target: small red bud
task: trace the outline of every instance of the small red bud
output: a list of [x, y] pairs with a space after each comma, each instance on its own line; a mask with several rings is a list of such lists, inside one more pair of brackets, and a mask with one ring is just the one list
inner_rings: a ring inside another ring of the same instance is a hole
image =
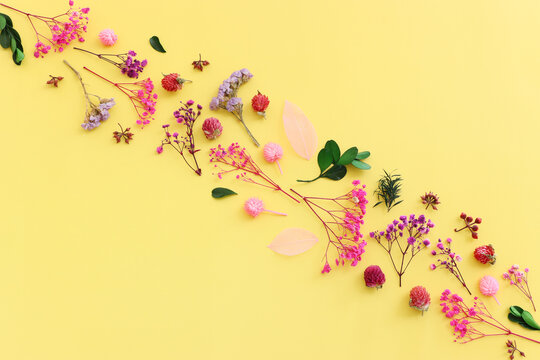
[[482, 220], [481, 218], [476, 218], [475, 221], [476, 224], [481, 224]]
[[466, 215], [463, 211], [460, 216], [461, 219], [465, 219], [466, 217]]
[[477, 225], [473, 225], [471, 228], [472, 230], [476, 232], [477, 230], [478, 232], [478, 226]]
[[473, 221], [473, 218], [469, 216], [467, 218], [466, 216], [466, 221], [469, 223]]
[[475, 232], [472, 233], [472, 238], [474, 239], [478, 239], [478, 234]]

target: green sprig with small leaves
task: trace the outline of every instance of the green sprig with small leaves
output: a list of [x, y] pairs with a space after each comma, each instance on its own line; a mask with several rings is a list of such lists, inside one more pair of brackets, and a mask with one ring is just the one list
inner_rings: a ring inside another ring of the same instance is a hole
[[13, 23], [10, 17], [7, 15], [0, 13], [0, 45], [5, 49], [10, 48], [12, 52], [12, 59], [16, 65], [21, 65], [22, 61], [25, 56], [23, 52], [23, 48], [20, 35], [13, 27]]
[[384, 174], [378, 182], [378, 186], [374, 193], [377, 197], [379, 201], [373, 206], [375, 207], [380, 204], [384, 203], [388, 211], [389, 211], [395, 206], [401, 203], [403, 200], [395, 201], [400, 197], [402, 180], [401, 175], [389, 173], [384, 170]]
[[540, 326], [534, 319], [531, 313], [518, 306], [511, 306], [509, 309], [508, 319], [513, 322], [517, 323], [523, 327], [532, 330], [540, 330]]
[[317, 159], [320, 171], [320, 174], [315, 178], [311, 180], [296, 180], [299, 182], [312, 182], [320, 178], [325, 178], [336, 181], [342, 179], [347, 173], [346, 165], [350, 164], [362, 170], [367, 170], [371, 168], [371, 166], [363, 161], [370, 156], [370, 151], [365, 151], [359, 152], [357, 147], [351, 147], [342, 154], [338, 145], [333, 139], [326, 142], [326, 143], [324, 148], [319, 151]]

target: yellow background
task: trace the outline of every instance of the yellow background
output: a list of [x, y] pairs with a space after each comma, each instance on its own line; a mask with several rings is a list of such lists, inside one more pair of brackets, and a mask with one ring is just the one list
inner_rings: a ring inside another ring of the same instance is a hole
[[[110, 119], [92, 133], [81, 129], [84, 107], [81, 88], [73, 73], [61, 62], [64, 58], [80, 69], [85, 65], [117, 81], [124, 79], [114, 67], [73, 49], [41, 59], [32, 58], [33, 34], [25, 17], [4, 9], [21, 33], [27, 57], [20, 68], [12, 63], [9, 50], [1, 50], [0, 212], [0, 358], [8, 360], [205, 359], [407, 359], [506, 358], [504, 343], [508, 337], [489, 338], [466, 345], [454, 344], [449, 324], [440, 312], [437, 297], [444, 288], [460, 291], [458, 282], [446, 271], [429, 272], [430, 257], [427, 252], [416, 258], [399, 289], [388, 258], [377, 244], [370, 241], [359, 267], [338, 269], [323, 277], [320, 273], [325, 242], [321, 226], [305, 208], [278, 194], [228, 178], [217, 181], [206, 159], [209, 147], [238, 140], [262, 161], [238, 122], [224, 111], [212, 112], [206, 107], [222, 81], [234, 71], [246, 67], [256, 76], [239, 91], [246, 104], [258, 89], [271, 97], [267, 120], [260, 119], [248, 106], [245, 112], [246, 121], [262, 144], [273, 140], [284, 145], [283, 176], [272, 165], [262, 165], [277, 182], [311, 195], [338, 195], [347, 191], [355, 177], [367, 184], [372, 205], [374, 187], [383, 170], [397, 170], [404, 178], [403, 203], [387, 213], [383, 207], [368, 208], [364, 233], [381, 228], [399, 215], [424, 212], [418, 196], [431, 189], [441, 197], [440, 211], [426, 213], [437, 225], [430, 239], [453, 237], [468, 285], [477, 292], [478, 280], [487, 273], [498, 278], [513, 262], [531, 267], [532, 292], [540, 297], [540, 269], [538, 263], [539, 172], [538, 155], [540, 68], [540, 2], [532, 0], [516, 1], [362, 1], [94, 1], [79, 4], [91, 7], [91, 20], [85, 48], [108, 53], [96, 38], [99, 30], [112, 27], [120, 38], [113, 51], [134, 50], [150, 61], [145, 73], [158, 83], [162, 73], [177, 72], [194, 82], [179, 93], [167, 93], [159, 87], [157, 120], [143, 130], [136, 129], [133, 144], [115, 144], [111, 136], [118, 123], [135, 128], [135, 116], [128, 99], [112, 86], [81, 70], [91, 92], [118, 100]], [[345, 180], [296, 185], [295, 179], [316, 176], [317, 162], [300, 159], [285, 140], [281, 118], [285, 98], [300, 106], [316, 127], [321, 147], [327, 139], [372, 152], [370, 172], [351, 169]], [[162, 136], [161, 124], [170, 122], [178, 100], [194, 99], [205, 107], [202, 117], [217, 116], [225, 126], [223, 137], [209, 143], [197, 128], [203, 176], [197, 178], [169, 148], [160, 157], [154, 152]], [[265, 248], [280, 230], [295, 225], [314, 231], [322, 240], [309, 252], [293, 258], [282, 257]], [[502, 321], [510, 304], [531, 308], [525, 297], [502, 281], [498, 307], [493, 299], [483, 299]], [[426, 285], [433, 298], [432, 308], [423, 316], [408, 307], [408, 292], [413, 285]], [[250, 220], [240, 207], [249, 196], [261, 196], [268, 208], [289, 213], [287, 218], [265, 215]], [[19, 0], [10, 4], [47, 16], [64, 11], [67, 1]], [[466, 233], [453, 234], [461, 210], [484, 219], [476, 242]], [[369, 264], [379, 264], [387, 274], [387, 283], [380, 292], [364, 287], [362, 273]], [[495, 267], [482, 266], [471, 257], [475, 246], [493, 243], [499, 259]], [[214, 186], [227, 186], [239, 192], [239, 196], [216, 201], [209, 196]], [[540, 345], [517, 340], [529, 359], [540, 358]], [[158, 34], [168, 53], [160, 55], [149, 47], [148, 38]], [[201, 54], [212, 63], [201, 74], [189, 65]], [[65, 76], [58, 89], [45, 85], [49, 74]], [[513, 329], [539, 339], [539, 334], [511, 325]]]

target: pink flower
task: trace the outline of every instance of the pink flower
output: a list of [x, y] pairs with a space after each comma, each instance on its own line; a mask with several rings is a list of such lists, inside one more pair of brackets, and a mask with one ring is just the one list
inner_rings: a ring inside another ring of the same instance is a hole
[[329, 265], [327, 261], [324, 266], [322, 271], [321, 272], [322, 274], [327, 273], [329, 273], [331, 271], [331, 267]]
[[430, 296], [426, 289], [422, 286], [417, 286], [411, 289], [410, 294], [409, 306], [423, 312], [428, 310], [431, 302]]
[[163, 148], [162, 146], [158, 146], [156, 149], [157, 153], [160, 154], [163, 152]]
[[264, 206], [263, 202], [259, 199], [254, 197], [249, 199], [245, 202], [244, 207], [245, 211], [251, 216], [253, 217], [257, 217], [263, 210], [264, 212]]
[[378, 289], [382, 288], [382, 287], [385, 282], [385, 276], [380, 267], [376, 265], [371, 265], [366, 268], [364, 272], [364, 277], [365, 283], [367, 287], [374, 287]]
[[222, 124], [220, 122], [217, 118], [211, 117], [204, 120], [202, 127], [203, 132], [207, 139], [212, 140], [217, 138], [222, 134], [223, 128]]
[[436, 265], [435, 264], [431, 264], [430, 267], [431, 270], [435, 270], [436, 269]]
[[109, 29], [104, 29], [98, 35], [101, 42], [106, 46], [111, 46], [115, 44], [118, 38], [118, 37], [114, 32], [113, 30]]

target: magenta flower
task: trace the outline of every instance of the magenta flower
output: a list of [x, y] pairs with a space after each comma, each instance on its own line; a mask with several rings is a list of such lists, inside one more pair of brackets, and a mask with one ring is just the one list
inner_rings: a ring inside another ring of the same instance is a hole
[[519, 265], [515, 264], [510, 267], [502, 276], [504, 280], [509, 280], [510, 284], [514, 286], [529, 299], [533, 307], [534, 311], [536, 311], [536, 309], [529, 286], [528, 282], [528, 278], [529, 268], [525, 268], [523, 272], [519, 270]]
[[124, 74], [131, 78], [138, 78], [140, 73], [142, 73], [147, 64], [147, 59], [140, 61], [135, 59], [136, 53], [132, 50], [126, 53], [114, 54], [98, 54], [81, 48], [75, 47], [74, 49], [82, 51], [96, 56], [100, 59], [113, 65], [120, 69], [122, 74]]
[[451, 274], [455, 276], [456, 278], [468, 292], [471, 295], [470, 291], [466, 284], [465, 280], [458, 266], [458, 262], [461, 262], [461, 257], [453, 252], [450, 247], [452, 240], [449, 238], [445, 241], [448, 243], [448, 247], [445, 247], [441, 239], [438, 240], [437, 247], [440, 251], [433, 251], [432, 254], [434, 256], [439, 256], [443, 259], [437, 259], [438, 265], [432, 264], [429, 267], [433, 270], [439, 268], [448, 270]]

